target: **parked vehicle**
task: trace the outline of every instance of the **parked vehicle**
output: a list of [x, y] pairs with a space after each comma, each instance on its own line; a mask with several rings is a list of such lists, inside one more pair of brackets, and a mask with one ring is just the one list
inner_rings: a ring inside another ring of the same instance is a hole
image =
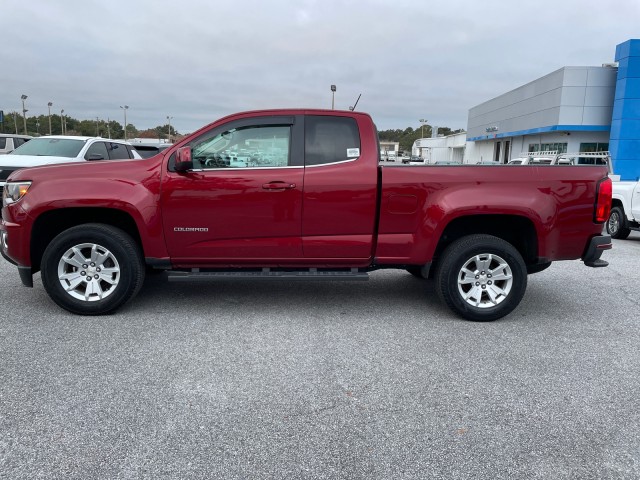
[[27, 135], [9, 134], [0, 134], [0, 155], [4, 155], [12, 152], [16, 148], [30, 140], [32, 137]]
[[463, 165], [462, 163], [452, 160], [437, 160], [432, 164], [435, 165], [459, 165], [457, 166]]
[[[225, 117], [203, 128], [158, 155], [134, 162], [84, 162], [19, 170], [11, 174], [4, 192], [0, 237], [3, 257], [16, 264], [24, 286], [33, 286], [33, 274], [40, 271], [44, 289], [59, 306], [77, 314], [91, 315], [111, 313], [135, 296], [142, 285], [147, 268], [167, 270], [170, 281], [223, 280], [259, 278], [366, 280], [370, 271], [389, 268], [405, 269], [417, 277], [433, 277], [440, 299], [462, 318], [480, 321], [494, 320], [511, 312], [520, 302], [526, 290], [527, 274], [542, 271], [554, 261], [580, 259], [590, 268], [608, 265], [600, 257], [611, 245], [610, 236], [601, 234], [611, 206], [611, 181], [604, 166], [581, 168], [486, 168], [479, 166], [425, 168], [379, 165], [378, 134], [370, 116], [356, 111], [300, 110], [249, 111]], [[260, 152], [259, 167], [210, 164], [208, 160], [224, 153], [249, 150]]]
[[602, 151], [598, 152], [588, 152], [564, 153], [556, 155], [551, 164], [560, 166], [565, 165], [580, 166], [599, 165], [606, 166], [608, 170], [610, 178], [615, 182], [620, 179], [619, 175], [614, 175], [610, 152], [606, 151]]
[[613, 196], [611, 212], [606, 225], [607, 232], [615, 239], [625, 239], [630, 235], [631, 231], [640, 231], [640, 182], [624, 181], [613, 182]]
[[122, 140], [114, 140], [97, 137], [57, 136], [44, 136], [31, 139], [6, 156], [0, 157], [0, 192], [4, 186], [7, 177], [16, 170], [30, 167], [83, 161], [88, 160], [92, 161], [109, 159], [113, 160], [142, 158], [130, 145]]
[[419, 156], [413, 155], [412, 156], [404, 158], [401, 163], [408, 164], [423, 164], [425, 163], [425, 159]]
[[529, 156], [527, 157], [521, 157], [515, 158], [509, 161], [506, 165], [551, 165], [553, 161], [554, 157], [547, 157]]
[[152, 143], [132, 143], [131, 145], [139, 155], [143, 158], [148, 158], [157, 154], [172, 146], [172, 144], [168, 143], [158, 143], [154, 142]]

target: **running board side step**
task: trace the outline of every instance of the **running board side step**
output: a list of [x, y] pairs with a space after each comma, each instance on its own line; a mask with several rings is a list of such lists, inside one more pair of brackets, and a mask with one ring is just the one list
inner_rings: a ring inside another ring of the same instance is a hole
[[315, 268], [294, 271], [274, 270], [267, 268], [260, 270], [249, 270], [245, 271], [241, 270], [225, 271], [202, 271], [196, 268], [189, 271], [169, 271], [168, 276], [168, 280], [173, 282], [231, 280], [243, 280], [254, 279], [275, 280], [279, 279], [294, 280], [364, 281], [369, 281], [369, 274], [358, 270], [356, 267], [349, 270], [319, 270]]

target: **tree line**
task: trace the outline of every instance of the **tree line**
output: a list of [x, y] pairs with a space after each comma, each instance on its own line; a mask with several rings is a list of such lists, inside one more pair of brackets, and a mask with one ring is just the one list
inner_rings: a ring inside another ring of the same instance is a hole
[[[55, 135], [67, 134], [65, 135], [98, 136], [109, 138], [124, 138], [124, 129], [122, 124], [115, 120], [105, 120], [101, 119], [89, 120], [79, 120], [72, 117], [53, 114], [51, 116], [45, 115], [26, 117], [26, 135], [37, 136], [50, 134]], [[170, 128], [173, 141], [181, 136], [174, 127], [167, 124], [144, 130], [138, 130], [133, 124], [127, 123], [127, 138], [157, 138], [164, 139], [168, 138]], [[20, 112], [4, 112], [4, 120], [0, 127], [0, 133], [12, 133], [25, 134], [24, 127], [24, 118]], [[49, 124], [51, 120], [51, 131]]]
[[[63, 121], [64, 123], [64, 133], [68, 135], [93, 136], [99, 136], [107, 138], [124, 138], [124, 129], [122, 124], [115, 120], [106, 121], [101, 119], [89, 120], [79, 120], [72, 117], [51, 114], [51, 134], [56, 135], [63, 134]], [[399, 142], [400, 151], [410, 152], [415, 141], [421, 138], [431, 138], [433, 129], [431, 125], [425, 124], [424, 127], [383, 130], [378, 132], [380, 141]], [[175, 140], [183, 136], [172, 127], [167, 124], [161, 125], [145, 130], [138, 130], [133, 124], [127, 123], [127, 138], [152, 138], [167, 139], [171, 127], [171, 139]], [[0, 133], [15, 133], [24, 134], [24, 121], [21, 113], [13, 111], [4, 114], [4, 122], [0, 126]], [[27, 135], [36, 136], [49, 134], [49, 115], [44, 115], [26, 117]], [[437, 127], [437, 135], [447, 135], [462, 132], [462, 129], [453, 130], [448, 127]]]
[[[392, 129], [379, 131], [378, 134], [381, 141], [399, 142], [399, 151], [410, 152], [415, 141], [421, 138], [432, 138], [433, 127], [425, 123], [424, 128], [421, 126], [415, 129], [411, 127], [407, 127], [406, 129]], [[448, 127], [437, 127], [437, 135], [449, 135], [462, 132], [462, 129], [453, 130]]]

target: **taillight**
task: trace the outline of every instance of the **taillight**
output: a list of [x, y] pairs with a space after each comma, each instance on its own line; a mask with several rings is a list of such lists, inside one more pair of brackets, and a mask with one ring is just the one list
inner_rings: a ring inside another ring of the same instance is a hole
[[599, 182], [596, 191], [596, 200], [594, 216], [594, 221], [597, 223], [605, 223], [608, 219], [610, 214], [612, 199], [612, 182], [610, 178], [606, 177]]

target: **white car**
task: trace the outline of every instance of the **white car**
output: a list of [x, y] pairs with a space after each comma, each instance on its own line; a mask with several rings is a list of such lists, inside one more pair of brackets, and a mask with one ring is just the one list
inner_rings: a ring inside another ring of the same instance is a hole
[[131, 145], [122, 140], [115, 140], [98, 137], [63, 136], [44, 136], [31, 139], [8, 154], [0, 157], [0, 193], [8, 177], [13, 171], [24, 168], [47, 165], [85, 161], [131, 159], [138, 159], [142, 158]]

